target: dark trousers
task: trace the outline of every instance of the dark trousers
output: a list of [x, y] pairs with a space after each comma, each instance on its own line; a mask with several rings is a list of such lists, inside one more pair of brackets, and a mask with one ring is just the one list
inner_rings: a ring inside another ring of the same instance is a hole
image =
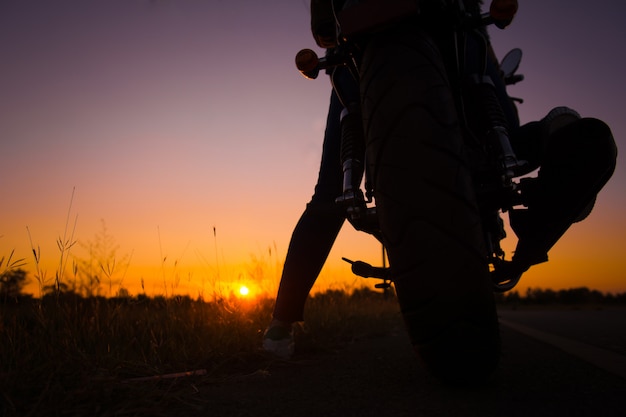
[[334, 91], [331, 96], [323, 145], [322, 155], [318, 179], [312, 199], [307, 205], [293, 232], [286, 256], [273, 316], [277, 319], [286, 322], [302, 321], [305, 301], [327, 258], [346, 216], [334, 201], [342, 192], [343, 175], [340, 160], [341, 133], [340, 116], [343, 107]]

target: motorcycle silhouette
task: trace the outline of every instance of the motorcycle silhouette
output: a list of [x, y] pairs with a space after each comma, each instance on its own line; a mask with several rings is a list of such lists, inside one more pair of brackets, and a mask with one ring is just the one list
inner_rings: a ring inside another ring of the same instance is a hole
[[[390, 264], [378, 267], [347, 259], [356, 275], [382, 279], [377, 288], [395, 287], [405, 324], [415, 350], [429, 370], [446, 381], [465, 383], [488, 376], [497, 366], [501, 344], [493, 294], [513, 289], [529, 266], [510, 261], [500, 245], [507, 233], [501, 215], [507, 213], [516, 235], [533, 243], [534, 207], [545, 203], [538, 197], [547, 183], [553, 188], [560, 187], [561, 177], [549, 172], [561, 170], [567, 164], [549, 163], [542, 178], [524, 176], [538, 167], [516, 157], [510, 123], [517, 118], [515, 103], [522, 100], [507, 96], [505, 86], [524, 80], [517, 72], [523, 52], [515, 48], [497, 64], [484, 27], [494, 24], [502, 29], [511, 23], [517, 8], [517, 1], [493, 0], [488, 13], [481, 13], [478, 2], [461, 0], [418, 2], [409, 0], [328, 2], [334, 22], [335, 43], [323, 58], [306, 48], [296, 55], [296, 66], [305, 77], [315, 79], [321, 71], [329, 72], [333, 87], [343, 105], [341, 158], [343, 169], [343, 192], [336, 200], [355, 229], [369, 233], [382, 243]], [[545, 262], [548, 250], [573, 222], [583, 219], [590, 211], [598, 191], [611, 175], [612, 168], [592, 178], [582, 177], [579, 196], [565, 199], [542, 232], [542, 249], [529, 258], [529, 264]], [[556, 107], [543, 121], [539, 130], [553, 130], [581, 118], [574, 110]], [[559, 145], [546, 146], [545, 154], [556, 161], [562, 152]]]

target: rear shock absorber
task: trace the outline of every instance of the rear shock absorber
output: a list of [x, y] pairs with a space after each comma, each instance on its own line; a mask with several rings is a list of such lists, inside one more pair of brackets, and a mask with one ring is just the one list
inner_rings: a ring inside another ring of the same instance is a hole
[[347, 218], [356, 229], [373, 233], [371, 214], [367, 206], [361, 187], [364, 171], [365, 148], [364, 137], [360, 108], [356, 103], [345, 108], [341, 115], [341, 130], [342, 134], [341, 149], [341, 160], [343, 172], [343, 190], [342, 195], [335, 199], [336, 203], [345, 207]]
[[354, 197], [360, 193], [360, 187], [364, 171], [364, 164], [365, 150], [364, 137], [361, 114], [359, 106], [354, 103], [344, 109], [341, 115], [341, 129], [342, 133], [341, 152], [341, 159], [343, 171], [343, 199], [349, 199]]
[[337, 203], [347, 206], [349, 211], [352, 210], [351, 216], [360, 216], [359, 210], [365, 205], [362, 191], [360, 187], [364, 172], [365, 146], [364, 132], [360, 107], [360, 98], [358, 84], [346, 67], [337, 67], [333, 72], [331, 78], [333, 86], [344, 108], [341, 114], [341, 160], [343, 171], [343, 195], [335, 199]]
[[482, 76], [474, 75], [471, 79], [471, 86], [470, 90], [473, 103], [477, 106], [477, 110], [474, 114], [480, 130], [480, 133], [485, 135], [487, 150], [491, 160], [495, 163], [498, 169], [502, 186], [509, 187], [512, 179], [526, 163], [517, 159], [509, 139], [508, 125], [495, 91], [495, 87], [490, 77], [486, 75]]

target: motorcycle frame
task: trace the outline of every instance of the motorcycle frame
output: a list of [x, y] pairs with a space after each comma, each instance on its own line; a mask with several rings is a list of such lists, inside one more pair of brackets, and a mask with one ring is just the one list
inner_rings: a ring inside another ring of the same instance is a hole
[[[356, 89], [358, 95], [359, 72], [358, 67], [361, 50], [361, 40], [371, 32], [419, 13], [419, 8], [414, 1], [406, 0], [362, 2], [335, 12], [338, 46], [325, 57], [318, 60], [313, 68], [302, 73], [309, 78], [316, 78], [320, 70], [329, 71], [333, 87], [344, 107], [342, 114], [342, 148], [352, 148], [363, 149], [362, 155], [342, 155], [343, 173], [343, 193], [335, 201], [345, 209], [346, 218], [356, 230], [363, 231], [372, 235], [383, 244], [383, 267], [375, 267], [360, 261], [344, 260], [352, 264], [352, 271], [358, 276], [383, 279], [383, 284], [377, 284], [376, 288], [388, 288], [393, 280], [393, 271], [384, 264], [384, 242], [379, 228], [372, 184], [364, 153], [365, 141], [362, 131], [362, 124], [353, 122], [360, 119], [360, 103], [354, 103], [354, 91], [347, 93], [347, 89]], [[479, 16], [468, 14], [462, 0], [453, 0], [449, 11], [453, 29], [451, 37], [453, 55], [446, 64], [448, 68], [457, 105], [457, 111], [467, 140], [484, 147], [485, 160], [481, 167], [474, 170], [474, 181], [483, 223], [483, 231], [489, 255], [485, 261], [493, 271], [504, 261], [506, 255], [499, 242], [507, 235], [500, 214], [519, 206], [525, 205], [524, 187], [514, 180], [523, 168], [524, 162], [517, 159], [510, 143], [506, 123], [502, 123], [502, 110], [494, 94], [493, 85], [484, 70], [476, 72], [473, 84], [486, 91], [487, 111], [483, 112], [485, 128], [483, 133], [477, 132], [464, 110], [463, 98], [469, 93], [463, 79], [466, 59], [466, 39], [470, 34], [481, 41], [485, 56], [489, 51], [489, 42], [479, 29], [495, 22], [488, 13]], [[494, 284], [494, 291], [499, 292], [509, 291], [516, 285], [520, 277], [512, 277], [508, 282]], [[361, 140], [363, 144], [346, 146], [348, 140]], [[345, 70], [351, 75], [352, 80], [345, 84]]]

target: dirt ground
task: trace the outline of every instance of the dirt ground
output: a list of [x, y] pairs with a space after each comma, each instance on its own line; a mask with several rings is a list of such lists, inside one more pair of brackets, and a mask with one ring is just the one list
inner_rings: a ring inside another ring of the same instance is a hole
[[414, 356], [400, 322], [391, 325], [388, 334], [367, 334], [331, 349], [301, 348], [291, 361], [264, 361], [262, 367], [232, 376], [191, 385], [196, 392], [193, 403], [180, 405], [163, 413], [179, 416], [343, 416], [478, 416], [482, 417], [537, 416], [626, 416], [626, 381], [561, 352], [557, 349], [502, 327], [504, 349], [500, 369], [486, 385], [462, 389], [453, 389], [443, 386], [427, 376]]

